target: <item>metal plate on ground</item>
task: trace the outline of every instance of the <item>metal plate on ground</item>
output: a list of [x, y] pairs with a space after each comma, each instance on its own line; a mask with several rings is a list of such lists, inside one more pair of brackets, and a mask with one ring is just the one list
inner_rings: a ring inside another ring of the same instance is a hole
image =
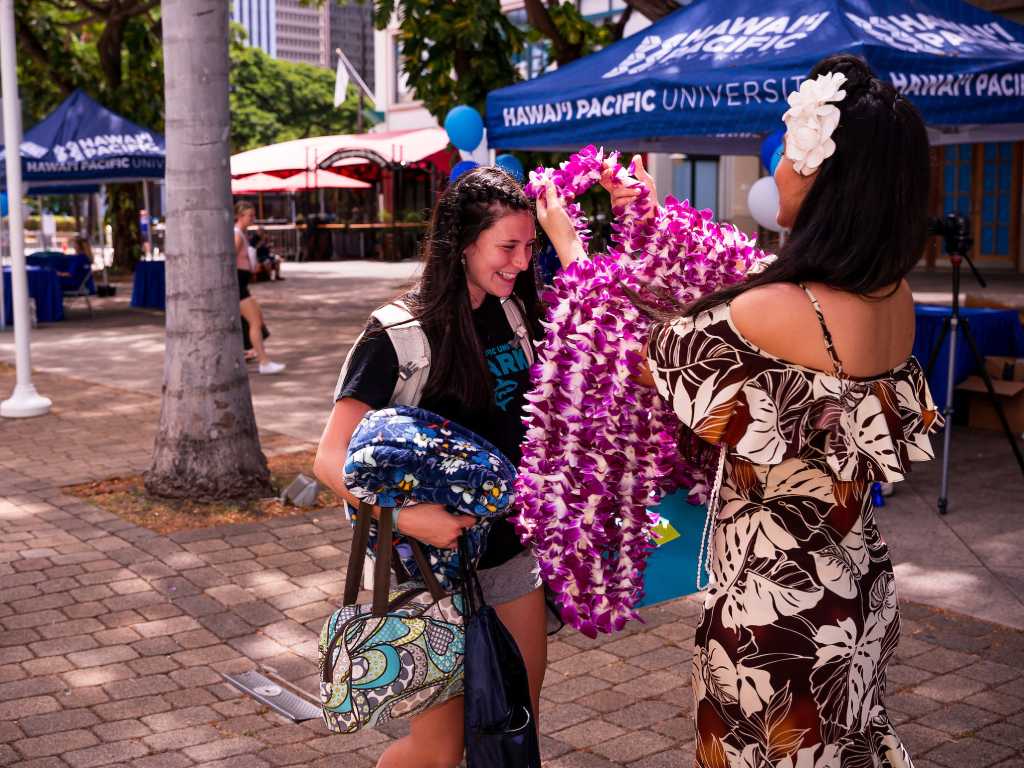
[[296, 723], [321, 717], [321, 709], [309, 701], [284, 688], [255, 670], [234, 675], [223, 675], [227, 681], [240, 690]]

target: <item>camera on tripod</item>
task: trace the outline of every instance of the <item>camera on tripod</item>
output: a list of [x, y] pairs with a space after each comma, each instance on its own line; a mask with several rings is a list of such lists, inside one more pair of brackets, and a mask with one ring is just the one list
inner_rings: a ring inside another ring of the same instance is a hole
[[1020, 469], [1024, 474], [1024, 455], [1010, 427], [970, 328], [969, 318], [960, 314], [960, 276], [961, 262], [965, 261], [981, 286], [985, 288], [986, 282], [975, 266], [970, 255], [973, 243], [969, 218], [957, 213], [949, 213], [942, 217], [929, 219], [928, 234], [941, 237], [952, 267], [952, 287], [950, 316], [944, 318], [942, 330], [932, 350], [926, 372], [930, 379], [940, 351], [948, 337], [946, 404], [943, 411], [946, 423], [943, 438], [942, 472], [940, 494], [937, 507], [940, 514], [945, 514], [948, 506], [949, 470], [951, 439], [953, 423], [953, 401], [958, 339], [961, 333], [967, 342], [974, 361], [975, 370], [979, 372], [985, 384], [990, 401], [1000, 420], [1005, 435], [1010, 444]]
[[953, 254], [964, 255], [969, 254], [973, 244], [971, 233], [970, 219], [957, 213], [949, 213], [942, 217], [933, 218], [929, 219], [928, 234], [941, 237], [947, 254]]

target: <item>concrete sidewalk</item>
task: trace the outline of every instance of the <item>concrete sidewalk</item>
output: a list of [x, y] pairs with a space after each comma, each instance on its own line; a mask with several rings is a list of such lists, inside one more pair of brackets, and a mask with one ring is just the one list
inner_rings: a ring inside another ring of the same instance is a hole
[[[303, 441], [317, 441], [330, 408], [333, 390], [345, 353], [365, 323], [369, 312], [407, 287], [420, 266], [415, 263], [346, 262], [316, 263], [286, 264], [284, 281], [253, 283], [250, 290], [262, 306], [271, 335], [266, 344], [271, 357], [290, 366], [284, 375], [266, 377], [255, 375], [255, 366], [250, 366], [253, 400], [260, 429], [269, 429]], [[32, 335], [33, 369], [57, 373], [106, 386], [158, 396], [162, 386], [164, 312], [130, 308], [131, 284], [120, 284], [116, 298], [92, 300], [96, 311], [91, 321], [80, 301], [73, 305], [65, 321], [35, 328]], [[13, 333], [0, 333], [0, 360], [14, 364]]]
[[[236, 766], [368, 766], [403, 725], [347, 737], [329, 735], [318, 721], [292, 726], [225, 684], [220, 674], [266, 665], [310, 691], [315, 690], [316, 637], [324, 617], [338, 605], [351, 532], [337, 510], [161, 537], [61, 493], [59, 485], [139, 471], [147, 467], [157, 420], [162, 359], [162, 314], [130, 311], [119, 297], [87, 323], [81, 310], [65, 323], [35, 330], [34, 344], [38, 388], [55, 400], [54, 413], [36, 420], [0, 422], [0, 764], [40, 768]], [[878, 518], [893, 551], [903, 605], [903, 639], [890, 675], [888, 706], [918, 766], [1024, 766], [1024, 632], [1024, 570], [1021, 566], [1024, 488], [1007, 447], [995, 435], [957, 430], [950, 515], [940, 519], [933, 511], [939, 464], [920, 465]], [[611, 766], [685, 766], [692, 761], [690, 658], [699, 602], [687, 597], [643, 612], [647, 623], [595, 642], [565, 630], [552, 641], [541, 717], [546, 764], [552, 768], [607, 768]], [[377, 272], [410, 265], [287, 265], [286, 282], [256, 286], [273, 334], [271, 351], [291, 366], [283, 377], [253, 378], [254, 402], [263, 440], [271, 447], [312, 443], [319, 437], [340, 361], [370, 309], [394, 293], [405, 276]], [[0, 368], [0, 393], [10, 392], [14, 373]], [[10, 361], [10, 335], [0, 336], [0, 361]]]

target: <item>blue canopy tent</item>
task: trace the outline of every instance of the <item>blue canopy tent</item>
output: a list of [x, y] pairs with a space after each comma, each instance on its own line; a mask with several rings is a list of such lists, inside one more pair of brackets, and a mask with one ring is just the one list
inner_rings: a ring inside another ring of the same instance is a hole
[[[20, 148], [25, 193], [30, 195], [87, 194], [97, 192], [99, 184], [122, 183], [162, 179], [165, 174], [166, 144], [163, 136], [140, 126], [102, 106], [81, 90], [76, 90], [45, 118], [25, 132]], [[6, 187], [6, 151], [0, 145], [0, 190]], [[149, 210], [148, 187], [144, 184], [145, 208]], [[152, 252], [152, 226], [145, 232]]]
[[[102, 106], [80, 90], [76, 90], [47, 117], [25, 132], [21, 146], [23, 180], [30, 194], [35, 194], [43, 187], [51, 194], [56, 192], [73, 193], [89, 190], [97, 184], [162, 179], [165, 173], [165, 142], [162, 136], [136, 124]], [[0, 185], [5, 185], [3, 178], [6, 156], [0, 147]]]
[[504, 149], [571, 150], [590, 142], [624, 149], [719, 154], [756, 154], [762, 135], [779, 128], [788, 93], [796, 89], [813, 64], [828, 55], [845, 51], [864, 57], [881, 77], [893, 83], [923, 112], [933, 144], [1024, 139], [1024, 28], [957, 0], [738, 0], [728, 3], [699, 0], [655, 24], [596, 53], [532, 80], [489, 93], [486, 120], [490, 145]]

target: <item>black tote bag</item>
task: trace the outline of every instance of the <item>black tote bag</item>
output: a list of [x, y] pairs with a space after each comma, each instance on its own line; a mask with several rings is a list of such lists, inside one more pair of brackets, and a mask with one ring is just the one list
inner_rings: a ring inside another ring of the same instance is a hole
[[[527, 671], [516, 642], [498, 617], [493, 608], [485, 603], [475, 570], [463, 566], [463, 587], [466, 603], [464, 673], [464, 711], [467, 768], [541, 768], [539, 741], [530, 699]], [[460, 560], [464, 564], [469, 562], [465, 536], [459, 538]]]

